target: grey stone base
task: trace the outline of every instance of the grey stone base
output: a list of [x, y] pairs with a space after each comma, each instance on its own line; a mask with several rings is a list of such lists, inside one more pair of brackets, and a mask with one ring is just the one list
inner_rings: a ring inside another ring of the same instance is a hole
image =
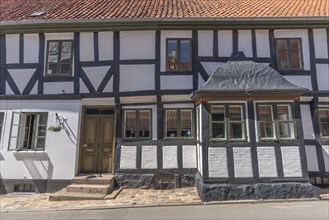
[[250, 199], [254, 200], [259, 199], [281, 199], [304, 198], [318, 198], [319, 194], [315, 187], [308, 183], [288, 182], [290, 183], [267, 183], [245, 184], [234, 184], [224, 183], [226, 184], [218, 183], [219, 184], [211, 183], [204, 183], [200, 174], [196, 174], [196, 186], [198, 193], [200, 197], [203, 202], [217, 201], [230, 200], [246, 200]]
[[132, 188], [139, 188], [144, 189], [142, 188], [165, 189], [170, 189], [182, 187], [190, 187], [195, 186], [195, 174], [178, 174], [163, 172], [164, 173], [148, 174], [134, 174], [116, 173], [114, 176], [117, 186], [121, 187]]
[[15, 186], [16, 185], [23, 183], [33, 184], [35, 187], [35, 192], [38, 193], [52, 193], [60, 190], [64, 188], [68, 185], [71, 184], [71, 180], [54, 180], [26, 179], [0, 179], [0, 194], [3, 194], [10, 193], [14, 192]]

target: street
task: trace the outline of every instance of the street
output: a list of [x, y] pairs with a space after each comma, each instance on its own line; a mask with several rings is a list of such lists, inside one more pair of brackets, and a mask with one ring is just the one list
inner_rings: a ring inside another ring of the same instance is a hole
[[8, 219], [299, 219], [329, 219], [329, 201], [298, 201], [296, 202], [284, 202], [233, 204], [212, 204], [204, 205], [182, 206], [153, 207], [133, 208], [103, 209], [97, 210], [56, 211], [36, 212], [20, 212], [0, 213], [1, 220]]

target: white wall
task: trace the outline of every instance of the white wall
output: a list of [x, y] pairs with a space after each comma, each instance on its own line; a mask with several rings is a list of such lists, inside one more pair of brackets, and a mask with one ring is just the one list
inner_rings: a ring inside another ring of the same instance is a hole
[[37, 69], [8, 69], [8, 71], [13, 79], [16, 85], [20, 91], [22, 93], [33, 75], [36, 70]]
[[153, 65], [120, 65], [120, 91], [131, 91], [150, 90], [154, 90], [155, 88], [155, 66]]
[[135, 146], [126, 146], [122, 145], [121, 148], [120, 166], [120, 169], [136, 169], [137, 151], [137, 147]]
[[275, 151], [274, 147], [257, 147], [258, 162], [259, 172], [259, 176], [262, 177], [277, 177], [277, 171], [276, 160]]
[[93, 61], [94, 59], [94, 36], [93, 32], [81, 32], [80, 35], [80, 60], [83, 61]]
[[121, 31], [120, 34], [120, 59], [154, 59], [155, 57], [155, 31]]
[[99, 45], [99, 60], [112, 60], [113, 58], [113, 32], [100, 32], [98, 33]]
[[251, 30], [239, 30], [238, 33], [238, 49], [239, 51], [243, 51], [246, 57], [252, 57], [252, 37]]
[[314, 29], [313, 32], [314, 38], [315, 56], [317, 58], [328, 58], [327, 40], [326, 31], [325, 29]]
[[314, 171], [318, 172], [319, 170], [318, 160], [317, 158], [316, 147], [311, 145], [307, 145], [305, 146], [307, 162], [308, 166], [308, 171]]
[[39, 35], [37, 34], [24, 34], [24, 63], [38, 63], [39, 49]]
[[199, 56], [213, 56], [213, 31], [209, 30], [211, 31], [205, 30], [207, 31], [198, 31], [198, 50]]
[[[74, 177], [77, 164], [77, 160], [76, 157], [78, 149], [77, 140], [78, 134], [80, 103], [77, 101], [31, 101], [0, 101], [0, 111], [4, 111], [5, 113], [2, 141], [0, 144], [0, 153], [4, 159], [0, 161], [1, 178], [5, 179], [71, 179]], [[63, 130], [57, 133], [47, 131], [46, 138], [45, 151], [29, 152], [25, 151], [8, 151], [12, 113], [13, 111], [18, 112], [48, 112], [48, 127], [55, 123], [55, 113], [67, 119], [67, 122], [73, 132], [68, 134]]]
[[231, 56], [231, 55], [233, 51], [233, 32], [230, 30], [220, 30], [222, 31], [218, 31], [218, 53], [219, 57], [227, 57]]
[[45, 83], [44, 84], [44, 94], [70, 94], [74, 93], [73, 88], [74, 90], [74, 83], [72, 82], [47, 82]]
[[234, 170], [235, 176], [236, 178], [243, 177], [253, 177], [252, 165], [251, 158], [250, 148], [248, 147], [235, 147], [233, 148], [234, 164]]
[[227, 178], [228, 176], [227, 157], [227, 152], [226, 148], [219, 148], [209, 147], [208, 149], [209, 177], [212, 178]]
[[162, 75], [161, 78], [161, 89], [193, 89], [193, 76], [189, 75], [180, 75], [182, 76], [177, 75], [173, 76], [169, 75]]
[[310, 106], [308, 105], [300, 105], [301, 111], [301, 116], [303, 128], [303, 133], [304, 139], [315, 139], [313, 127], [311, 111], [310, 110]]
[[329, 64], [316, 64], [316, 71], [317, 77], [318, 89], [321, 90], [329, 90]]
[[312, 87], [311, 80], [311, 76], [302, 76], [284, 75], [283, 77], [290, 82], [297, 86], [298, 86], [309, 89], [309, 90], [313, 90]]
[[299, 147], [295, 146], [290, 146], [288, 147], [281, 147], [282, 156], [283, 168], [284, 177], [301, 177], [302, 175], [301, 164], [299, 151]]
[[9, 63], [19, 63], [19, 34], [10, 34], [6, 35], [6, 62]]
[[270, 57], [270, 50], [269, 39], [268, 30], [256, 30], [255, 32], [256, 38], [256, 42], [257, 56], [260, 57]]
[[141, 165], [141, 169], [157, 169], [157, 146], [142, 146], [142, 152]]

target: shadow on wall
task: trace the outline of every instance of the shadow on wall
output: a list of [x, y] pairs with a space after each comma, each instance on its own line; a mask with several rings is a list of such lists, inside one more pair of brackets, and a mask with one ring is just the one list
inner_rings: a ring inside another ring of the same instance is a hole
[[[27, 152], [16, 152], [18, 153], [14, 153], [14, 155], [17, 160], [18, 161], [22, 161], [33, 179], [38, 180], [47, 179], [51, 179], [53, 174], [53, 166], [47, 154], [48, 153], [42, 152], [35, 153]], [[35, 165], [38, 164], [39, 166]]]
[[77, 138], [70, 126], [67, 122], [67, 121], [68, 120], [63, 117], [58, 115], [58, 113], [55, 113], [56, 117], [56, 124], [57, 122], [60, 126], [65, 132], [67, 136], [73, 144], [77, 147]]

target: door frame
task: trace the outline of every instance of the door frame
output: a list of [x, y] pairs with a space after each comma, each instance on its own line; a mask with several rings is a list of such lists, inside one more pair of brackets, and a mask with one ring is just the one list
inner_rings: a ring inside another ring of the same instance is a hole
[[113, 110], [114, 112], [113, 118], [114, 116], [113, 124], [114, 122], [113, 129], [113, 137], [112, 156], [112, 166], [111, 174], [114, 174], [115, 156], [116, 136], [116, 130], [117, 116], [117, 112], [115, 106], [111, 105], [84, 105], [82, 106], [81, 117], [80, 133], [79, 142], [79, 148], [78, 153], [79, 151], [78, 162], [78, 174], [83, 173], [82, 171], [81, 173], [82, 168], [83, 152], [82, 153], [83, 145], [83, 140], [85, 132], [84, 133], [85, 115], [87, 109], [106, 109]]

